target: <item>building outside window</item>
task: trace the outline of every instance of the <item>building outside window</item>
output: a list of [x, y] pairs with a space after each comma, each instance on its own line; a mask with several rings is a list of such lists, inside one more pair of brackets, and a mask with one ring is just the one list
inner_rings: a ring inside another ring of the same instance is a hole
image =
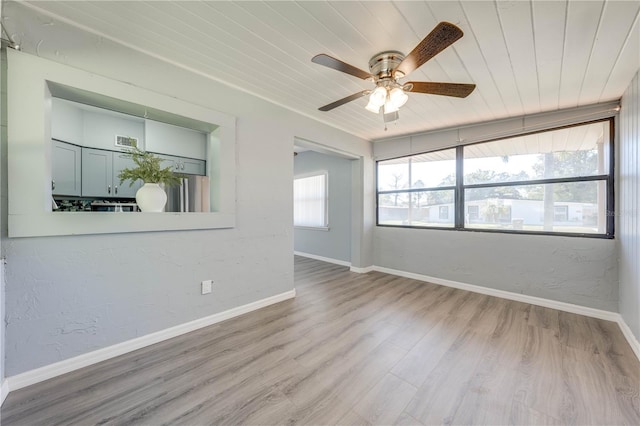
[[448, 220], [449, 218], [449, 207], [447, 206], [439, 206], [439, 219], [442, 220]]
[[477, 205], [468, 205], [467, 208], [467, 218], [469, 222], [478, 220], [480, 216], [479, 215], [479, 206]]
[[554, 222], [564, 222], [568, 221], [568, 206], [560, 206], [556, 205], [555, 207], [554, 205]]

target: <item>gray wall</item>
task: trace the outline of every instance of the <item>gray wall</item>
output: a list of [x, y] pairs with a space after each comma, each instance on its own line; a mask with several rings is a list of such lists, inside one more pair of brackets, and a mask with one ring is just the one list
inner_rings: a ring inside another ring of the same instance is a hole
[[294, 250], [301, 252], [348, 262], [351, 262], [351, 216], [352, 186], [351, 182], [352, 176], [352, 160], [305, 150], [294, 158], [294, 176], [323, 170], [328, 172], [328, 211], [329, 231], [324, 231], [294, 228]]
[[[238, 117], [237, 124], [237, 170], [236, 227], [232, 229], [199, 231], [163, 232], [35, 238], [7, 238], [3, 231], [3, 249], [7, 257], [6, 280], [6, 375], [11, 376], [39, 367], [291, 290], [293, 286], [292, 186], [293, 174], [292, 144], [296, 136], [364, 156], [370, 164], [371, 147], [368, 142], [204, 77], [142, 55], [97, 37], [80, 34], [61, 23], [56, 23], [56, 31], [65, 31], [74, 48], [42, 46], [39, 54], [44, 58], [63, 60], [69, 65]], [[200, 280], [214, 279], [214, 292], [210, 295], [200, 296]], [[6, 213], [6, 197], [1, 210]], [[0, 167], [6, 168], [6, 155]]]
[[[499, 234], [495, 233], [376, 227], [374, 231], [374, 264], [378, 266], [507, 291], [616, 312], [618, 308], [617, 246], [615, 240], [555, 236]], [[613, 104], [597, 106], [499, 121], [376, 142], [374, 146], [374, 157], [382, 159], [457, 145], [459, 140], [470, 142], [526, 130], [545, 127], [551, 122], [556, 126], [578, 120], [582, 121], [612, 115]]]
[[[7, 197], [7, 181], [6, 177], [7, 171], [6, 163], [7, 153], [7, 111], [6, 107], [7, 99], [7, 72], [6, 51], [4, 48], [0, 50], [0, 206], [6, 205]], [[0, 265], [0, 385], [5, 377], [5, 320], [5, 292], [4, 269], [4, 253], [3, 244], [6, 233], [7, 213], [3, 208], [0, 212], [0, 261], [3, 265]]]
[[622, 98], [622, 106], [620, 114], [619, 171], [619, 198], [617, 220], [618, 226], [617, 230], [619, 250], [620, 312], [636, 338], [640, 341], [640, 206], [639, 202], [640, 194], [640, 71], [635, 76]]
[[617, 281], [617, 265], [615, 241], [598, 239], [551, 236], [535, 236], [489, 233], [412, 229], [378, 228], [375, 232], [375, 265], [450, 280], [611, 311], [617, 311], [618, 300]]

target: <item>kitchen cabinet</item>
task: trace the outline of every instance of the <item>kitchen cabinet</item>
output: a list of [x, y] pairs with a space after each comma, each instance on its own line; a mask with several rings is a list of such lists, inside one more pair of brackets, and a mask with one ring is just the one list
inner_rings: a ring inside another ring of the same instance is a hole
[[144, 183], [140, 180], [135, 181], [131, 187], [130, 184], [131, 180], [125, 180], [120, 186], [120, 180], [118, 176], [121, 170], [125, 168], [134, 168], [136, 165], [131, 157], [119, 152], [113, 152], [113, 179], [116, 197], [127, 198], [135, 198], [136, 192]]
[[162, 153], [167, 155], [202, 160], [206, 160], [207, 133], [196, 130], [151, 120], [145, 120], [145, 126], [144, 131], [146, 142], [145, 148], [149, 151]]
[[205, 165], [205, 161], [193, 159], [183, 158], [178, 161], [179, 167], [179, 171], [180, 173], [196, 175], [206, 175]]
[[82, 148], [79, 146], [55, 140], [52, 140], [52, 195], [77, 196], [81, 196], [81, 152]]
[[75, 103], [57, 98], [53, 98], [51, 112], [51, 135], [52, 139], [69, 142], [78, 145], [82, 145], [83, 137], [83, 120], [82, 111]]
[[86, 106], [83, 115], [83, 133], [82, 146], [108, 150], [114, 150], [118, 149], [116, 142], [116, 136], [130, 137], [136, 139], [139, 147], [144, 149], [144, 120], [140, 118], [114, 112], [97, 109], [94, 108], [90, 110]]
[[82, 196], [89, 197], [122, 198], [134, 198], [137, 191], [142, 185], [142, 181], [136, 181], [130, 188], [128, 180], [124, 182], [120, 186], [118, 175], [122, 169], [134, 167], [135, 165], [132, 159], [120, 152], [111, 151], [88, 148], [82, 148]]
[[155, 154], [163, 160], [162, 166], [165, 167], [170, 166], [174, 172], [178, 173], [194, 175], [206, 175], [206, 162], [202, 160], [173, 156], [162, 154]]
[[86, 148], [82, 148], [82, 160], [83, 164], [82, 173], [82, 195], [92, 197], [112, 197], [113, 189], [113, 154], [109, 151]]
[[139, 147], [144, 148], [144, 119], [125, 114], [94, 107], [69, 101], [62, 99], [52, 98], [51, 128], [52, 138], [72, 143], [86, 147], [109, 150], [117, 149], [116, 136], [124, 136], [136, 139]]

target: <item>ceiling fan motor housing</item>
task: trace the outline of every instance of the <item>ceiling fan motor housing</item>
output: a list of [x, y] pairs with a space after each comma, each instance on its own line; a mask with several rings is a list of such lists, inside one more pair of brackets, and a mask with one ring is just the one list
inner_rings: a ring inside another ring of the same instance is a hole
[[400, 72], [395, 72], [395, 77], [393, 72], [403, 60], [405, 56], [401, 52], [395, 51], [386, 51], [377, 54], [370, 59], [369, 64], [370, 71], [376, 82], [381, 81], [389, 80], [393, 81], [404, 76], [404, 74]]

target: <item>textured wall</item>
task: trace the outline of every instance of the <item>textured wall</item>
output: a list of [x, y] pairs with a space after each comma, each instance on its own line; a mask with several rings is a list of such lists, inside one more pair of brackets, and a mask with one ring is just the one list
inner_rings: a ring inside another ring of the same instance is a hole
[[[6, 205], [7, 195], [6, 163], [7, 151], [7, 112], [6, 108], [7, 96], [7, 80], [6, 82], [7, 72], [6, 51], [4, 48], [0, 50], [0, 205]], [[5, 348], [6, 344], [5, 337], [5, 295], [4, 264], [0, 266], [0, 368], [0, 384], [5, 376]], [[7, 213], [3, 208], [0, 212], [0, 262], [4, 262], [4, 251], [3, 246], [7, 220]]]
[[[614, 240], [557, 236], [497, 234], [478, 232], [467, 232], [376, 227], [374, 231], [374, 265], [508, 291], [617, 312], [618, 302], [617, 248]], [[531, 130], [573, 122], [612, 116], [615, 103], [611, 103], [511, 119], [416, 135], [373, 143], [375, 158], [390, 158], [459, 144], [461, 139], [465, 143], [482, 140], [489, 135], [504, 135], [525, 130]]]
[[[37, 238], [2, 238], [7, 259], [6, 280], [6, 375], [10, 376], [52, 363], [290, 290], [293, 286], [292, 184], [293, 174], [292, 146], [296, 136], [370, 158], [370, 143], [201, 76], [139, 54], [100, 38], [86, 35], [58, 23], [55, 30], [66, 32], [73, 47], [43, 45], [39, 53], [43, 57], [62, 61], [75, 67], [223, 112], [237, 117], [237, 215], [235, 228], [222, 230], [142, 233]], [[214, 292], [210, 295], [200, 296], [200, 280], [214, 279]], [[6, 156], [2, 161], [2, 168], [6, 167]], [[6, 212], [6, 199], [1, 209]]]
[[379, 266], [528, 295], [611, 311], [617, 311], [618, 300], [616, 242], [612, 240], [550, 236], [537, 236], [432, 230], [387, 228], [377, 228], [375, 232], [375, 264]]
[[620, 114], [619, 171], [619, 198], [617, 220], [617, 231], [619, 246], [620, 312], [637, 339], [640, 340], [640, 195], [640, 71], [635, 76], [622, 98], [622, 106]]
[[294, 250], [302, 252], [349, 262], [351, 261], [351, 205], [352, 197], [351, 186], [352, 161], [347, 159], [323, 154], [311, 151], [305, 151], [294, 158], [294, 176], [324, 170], [328, 171], [328, 192], [329, 196], [328, 207], [329, 231], [323, 231], [303, 229], [298, 228], [294, 229]]

